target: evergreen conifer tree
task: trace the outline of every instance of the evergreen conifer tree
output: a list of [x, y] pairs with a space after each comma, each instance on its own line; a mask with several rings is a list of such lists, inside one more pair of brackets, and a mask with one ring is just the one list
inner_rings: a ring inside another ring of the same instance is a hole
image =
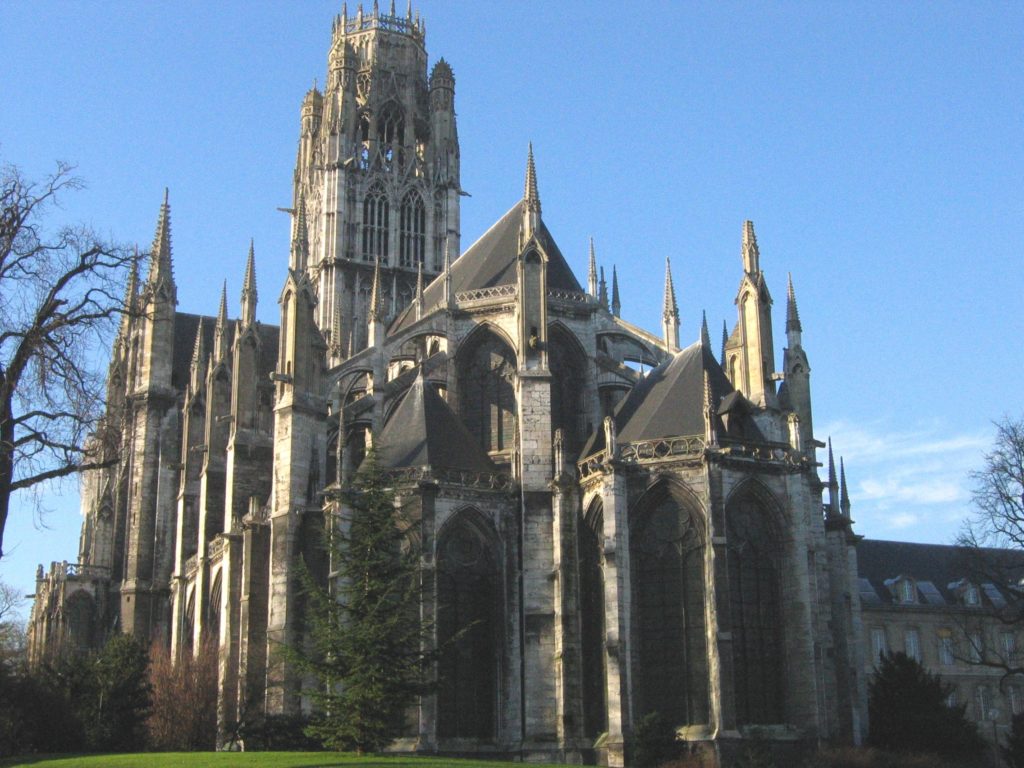
[[349, 487], [341, 491], [343, 513], [332, 520], [325, 535], [331, 559], [331, 573], [327, 585], [316, 584], [307, 567], [305, 579], [306, 589], [307, 635], [302, 646], [289, 651], [300, 671], [317, 679], [319, 688], [313, 695], [319, 713], [306, 732], [330, 749], [353, 749], [359, 753], [380, 751], [401, 732], [404, 715], [417, 696], [427, 690], [425, 673], [436, 654], [426, 649], [426, 628], [420, 618], [421, 591], [418, 548], [414, 545], [409, 522], [399, 514], [386, 476], [377, 468], [372, 451]]

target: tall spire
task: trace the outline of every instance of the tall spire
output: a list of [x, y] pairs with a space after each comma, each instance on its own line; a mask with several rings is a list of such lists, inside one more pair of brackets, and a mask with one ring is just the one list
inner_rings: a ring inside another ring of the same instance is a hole
[[169, 190], [165, 187], [165, 195], [161, 207], [151, 252], [150, 269], [147, 282], [150, 287], [156, 287], [165, 283], [173, 292], [174, 288], [172, 261], [170, 213], [169, 198]]
[[791, 273], [788, 274], [786, 328], [787, 334], [791, 339], [793, 333], [800, 334], [802, 331]]
[[701, 345], [710, 351], [711, 347], [710, 335], [707, 322], [706, 311], [702, 311], [702, 322], [700, 336]]
[[611, 303], [612, 313], [615, 317], [620, 317], [621, 305], [617, 276], [616, 266], [613, 263], [612, 288], [612, 299]]
[[303, 195], [300, 191], [296, 204], [295, 213], [295, 229], [291, 247], [290, 267], [297, 270], [306, 269], [309, 253], [309, 247], [306, 208]]
[[600, 269], [599, 287], [598, 296], [600, 304], [607, 310], [609, 308], [608, 299], [607, 287], [605, 279], [603, 265]]
[[741, 247], [744, 271], [748, 274], [753, 275], [757, 274], [760, 270], [759, 265], [759, 251], [752, 221], [748, 220], [744, 222], [743, 229], [742, 245]]
[[228, 327], [227, 322], [227, 303], [226, 280], [222, 284], [222, 294], [214, 331], [214, 348], [213, 353], [215, 362], [219, 363], [226, 359], [228, 346], [227, 337]]
[[204, 367], [207, 359], [203, 329], [203, 319], [201, 316], [197, 325], [197, 329], [190, 366], [190, 383], [193, 394], [198, 392], [202, 385], [205, 375]]
[[840, 510], [844, 518], [850, 518], [850, 501], [848, 491], [843, 458], [840, 456]]
[[729, 338], [727, 322], [723, 319], [722, 332], [722, 337], [720, 357], [720, 364], [724, 370], [726, 366], [726, 349]]
[[829, 509], [832, 514], [836, 514], [840, 509], [838, 492], [839, 488], [836, 473], [831, 437], [828, 437], [828, 477], [829, 499]]
[[588, 282], [588, 292], [590, 296], [596, 298], [598, 294], [598, 279], [595, 248], [593, 236], [590, 238], [589, 257]]
[[251, 238], [241, 296], [241, 320], [244, 327], [252, 325], [255, 321], [256, 306], [258, 297], [256, 283], [254, 257], [254, 242]]

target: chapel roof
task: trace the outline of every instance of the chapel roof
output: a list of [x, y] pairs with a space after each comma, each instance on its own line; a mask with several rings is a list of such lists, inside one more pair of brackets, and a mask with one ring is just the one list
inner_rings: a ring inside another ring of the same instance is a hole
[[389, 469], [429, 466], [433, 468], [456, 469], [486, 472], [494, 471], [495, 467], [474, 438], [432, 385], [419, 373], [375, 441], [377, 465]]

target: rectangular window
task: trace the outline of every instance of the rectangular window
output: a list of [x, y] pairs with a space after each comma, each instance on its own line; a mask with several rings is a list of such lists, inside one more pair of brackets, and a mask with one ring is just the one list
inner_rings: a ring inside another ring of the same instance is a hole
[[904, 646], [905, 654], [910, 658], [920, 662], [921, 660], [921, 653], [919, 633], [917, 629], [909, 629], [905, 632], [904, 639]]
[[1013, 715], [1017, 715], [1021, 713], [1024, 708], [1024, 700], [1021, 695], [1021, 690], [1019, 686], [1010, 686], [1008, 692], [1010, 707]]
[[976, 690], [976, 699], [975, 703], [977, 708], [976, 716], [976, 720], [981, 721], [990, 720], [990, 710], [991, 698], [987, 686], [978, 686]]
[[955, 658], [953, 646], [953, 639], [950, 630], [939, 630], [939, 656], [940, 664], [946, 666], [950, 666], [954, 664]]
[[916, 602], [916, 593], [914, 583], [908, 579], [904, 579], [899, 582], [899, 591], [901, 603], [912, 603]]
[[876, 627], [871, 629], [871, 636], [873, 655], [873, 662], [877, 663], [879, 657], [887, 651], [887, 647], [885, 631], [883, 628]]
[[969, 661], [973, 663], [981, 662], [982, 658], [982, 635], [978, 632], [972, 632], [968, 634], [968, 645], [967, 652]]
[[1018, 660], [1018, 655], [1016, 649], [1016, 638], [1014, 633], [1010, 632], [1004, 632], [1001, 636], [1001, 645], [1004, 664], [1015, 665]]

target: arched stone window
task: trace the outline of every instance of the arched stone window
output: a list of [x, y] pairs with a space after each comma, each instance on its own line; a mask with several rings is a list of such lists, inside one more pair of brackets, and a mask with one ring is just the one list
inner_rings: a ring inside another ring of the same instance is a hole
[[585, 358], [574, 338], [560, 326], [553, 325], [549, 334], [549, 367], [552, 373], [551, 398], [552, 430], [563, 429], [566, 455], [575, 458], [581, 449], [588, 433], [584, 400]]
[[378, 257], [385, 265], [388, 260], [389, 223], [390, 219], [389, 202], [386, 194], [382, 188], [375, 187], [368, 192], [363, 205], [363, 219], [362, 242], [363, 260], [368, 261], [374, 261]]
[[400, 211], [400, 265], [404, 267], [413, 267], [424, 262], [426, 226], [426, 211], [422, 198], [416, 191], [410, 190], [403, 198]]
[[607, 730], [607, 678], [605, 660], [605, 614], [603, 537], [603, 507], [600, 500], [595, 500], [586, 515], [578, 524], [579, 581], [581, 621], [581, 652], [583, 687], [584, 734], [593, 739]]
[[494, 452], [510, 450], [515, 442], [516, 410], [514, 384], [515, 356], [510, 347], [495, 334], [482, 330], [460, 355], [459, 371], [460, 415], [471, 433], [476, 436], [483, 450]]
[[781, 633], [782, 615], [780, 600], [780, 546], [775, 529], [769, 518], [770, 510], [752, 494], [746, 493], [730, 503], [726, 510], [727, 548], [735, 704], [736, 717], [739, 725], [783, 723], [783, 649]]
[[404, 117], [400, 106], [391, 101], [382, 108], [378, 124], [378, 132], [379, 140], [385, 145], [404, 143], [405, 129]]
[[92, 596], [83, 591], [77, 591], [68, 599], [65, 610], [69, 649], [75, 652], [87, 652], [91, 648], [93, 641], [95, 621], [95, 605]]
[[639, 702], [642, 713], [658, 712], [673, 725], [706, 724], [709, 720], [709, 684], [706, 641], [704, 560], [705, 552], [703, 524], [687, 502], [665, 484], [652, 490], [638, 511], [636, 527], [631, 534], [639, 651]]
[[438, 690], [437, 734], [441, 738], [473, 738], [491, 740], [496, 736], [498, 678], [502, 656], [500, 642], [502, 622], [500, 613], [501, 599], [498, 562], [494, 546], [478, 513], [465, 510], [442, 531], [438, 544], [437, 571], [437, 633], [439, 646], [443, 649], [439, 663], [440, 683]]
[[212, 638], [214, 642], [218, 642], [221, 617], [222, 585], [222, 571], [218, 570], [213, 580], [210, 592], [209, 604], [207, 610], [206, 633], [208, 637]]

